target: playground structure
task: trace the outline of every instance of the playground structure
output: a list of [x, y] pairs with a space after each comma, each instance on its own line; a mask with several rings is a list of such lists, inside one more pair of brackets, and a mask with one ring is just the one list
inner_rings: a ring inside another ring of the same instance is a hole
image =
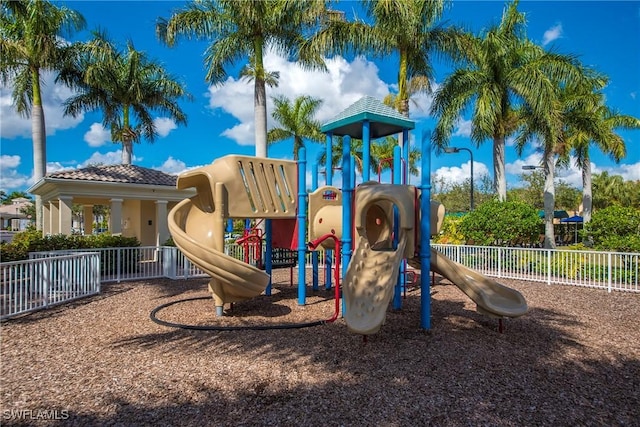
[[[376, 333], [384, 322], [392, 298], [394, 309], [400, 309], [407, 263], [421, 271], [421, 328], [430, 329], [430, 269], [450, 280], [475, 302], [479, 312], [496, 318], [517, 317], [527, 313], [527, 303], [520, 293], [452, 261], [429, 246], [429, 237], [439, 231], [444, 215], [444, 206], [430, 200], [430, 155], [423, 155], [421, 188], [406, 184], [407, 174], [402, 162], [408, 157], [408, 129], [413, 128], [413, 123], [385, 106], [365, 97], [322, 128], [327, 135], [327, 159], [331, 159], [330, 151], [333, 135], [343, 136], [342, 189], [332, 186], [332, 169], [330, 163], [325, 167], [326, 186], [317, 187], [318, 165], [313, 168], [312, 193], [306, 191], [306, 151], [301, 149], [299, 162], [242, 156], [226, 156], [215, 160], [211, 165], [185, 172], [178, 177], [177, 187], [181, 189], [195, 187], [196, 195], [179, 203], [169, 214], [169, 228], [176, 244], [190, 260], [210, 276], [209, 289], [213, 296], [217, 315], [224, 315], [224, 305], [256, 297], [264, 292], [270, 294], [271, 253], [273, 248], [287, 248], [298, 252], [298, 303], [304, 306], [306, 295], [305, 256], [308, 250], [326, 249], [325, 266], [327, 273], [331, 272], [331, 254], [338, 250], [343, 264], [335, 267], [335, 291], [339, 298], [338, 268], [341, 267], [343, 308], [343, 316], [349, 329], [358, 334], [368, 335]], [[225, 221], [230, 218], [265, 218], [265, 271], [224, 254]], [[393, 185], [369, 181], [369, 138], [403, 132], [405, 155], [398, 146], [394, 156]], [[354, 159], [350, 156], [350, 136], [363, 138], [363, 183], [355, 187]], [[422, 153], [431, 153], [428, 134], [422, 133]], [[318, 258], [313, 256], [314, 273], [318, 268]], [[327, 288], [331, 287], [330, 274], [325, 274]]]

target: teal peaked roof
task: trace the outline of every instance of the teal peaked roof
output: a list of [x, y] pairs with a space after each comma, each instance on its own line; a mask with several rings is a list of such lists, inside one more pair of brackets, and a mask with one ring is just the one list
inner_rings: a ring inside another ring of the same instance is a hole
[[362, 139], [362, 123], [367, 119], [370, 124], [370, 138], [374, 139], [402, 132], [404, 130], [409, 130], [415, 128], [415, 122], [405, 117], [393, 109], [385, 105], [377, 99], [369, 96], [365, 96], [350, 106], [327, 123], [321, 127], [321, 132], [326, 133], [331, 132], [337, 136], [350, 136], [357, 139]]

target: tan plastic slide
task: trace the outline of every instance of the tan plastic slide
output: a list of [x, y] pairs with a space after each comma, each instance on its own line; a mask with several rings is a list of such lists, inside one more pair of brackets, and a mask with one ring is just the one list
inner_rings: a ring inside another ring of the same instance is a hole
[[[527, 313], [528, 307], [525, 299], [519, 291], [505, 286], [481, 274], [454, 261], [435, 249], [431, 248], [431, 270], [451, 281], [477, 304], [477, 312], [494, 317], [518, 317]], [[419, 267], [420, 259], [414, 259], [409, 263], [414, 267]]]
[[[354, 250], [343, 283], [343, 295], [345, 303], [345, 320], [349, 329], [355, 333], [367, 335], [376, 333], [384, 322], [388, 305], [393, 295], [394, 286], [397, 281], [400, 263], [408, 254], [413, 255], [414, 199], [414, 186], [388, 185], [361, 185], [356, 190], [356, 201], [355, 222], [356, 232]], [[392, 244], [393, 220], [393, 204], [398, 207], [399, 231], [397, 246], [394, 250]]]
[[177, 188], [196, 187], [196, 195], [179, 203], [170, 211], [168, 219], [169, 230], [176, 244], [189, 260], [212, 277], [208, 287], [213, 295], [217, 314], [222, 315], [224, 303], [231, 303], [252, 298], [261, 294], [269, 283], [269, 277], [264, 271], [224, 254], [224, 230], [226, 217], [251, 218], [294, 218], [297, 187], [295, 179], [296, 171], [295, 162], [266, 159], [244, 156], [226, 156], [216, 160], [213, 164], [185, 172], [178, 177]]

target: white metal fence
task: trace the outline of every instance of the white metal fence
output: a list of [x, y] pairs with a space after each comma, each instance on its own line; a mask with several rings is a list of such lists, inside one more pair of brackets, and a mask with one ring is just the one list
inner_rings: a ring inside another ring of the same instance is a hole
[[[175, 247], [147, 247], [111, 248], [30, 253], [31, 260], [0, 264], [0, 319], [100, 292], [100, 282], [113, 282], [159, 278], [182, 279], [207, 275], [194, 265]], [[431, 245], [453, 260], [485, 275], [495, 277], [599, 288], [618, 291], [640, 292], [640, 253], [627, 253], [518, 248], [468, 246], [435, 244]], [[235, 244], [225, 246], [225, 252], [235, 258], [245, 261], [245, 248]], [[256, 264], [255, 253], [249, 253], [248, 257], [249, 263]], [[312, 255], [308, 253], [306, 257], [306, 267], [311, 266]], [[323, 265], [324, 253], [320, 252], [319, 259]]]
[[78, 253], [71, 255], [64, 255], [0, 264], [0, 319], [44, 308], [60, 303], [95, 294], [100, 293], [100, 255], [96, 253]]
[[527, 248], [499, 247], [489, 247], [433, 244], [432, 246], [454, 261], [488, 276], [541, 282], [599, 288], [620, 291], [640, 292], [639, 277], [640, 253], [626, 253]]

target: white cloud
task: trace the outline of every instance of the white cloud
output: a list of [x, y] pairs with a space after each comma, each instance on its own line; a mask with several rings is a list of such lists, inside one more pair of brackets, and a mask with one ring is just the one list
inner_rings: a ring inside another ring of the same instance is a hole
[[472, 128], [472, 122], [471, 120], [467, 120], [460, 118], [457, 124], [457, 127], [452, 136], [470, 137]]
[[[78, 164], [77, 168], [82, 168], [87, 167], [91, 165], [103, 165], [122, 164], [122, 150], [118, 150], [114, 151], [105, 153], [95, 152], [86, 160]], [[137, 158], [134, 153], [132, 156], [132, 163], [138, 162], [142, 160], [142, 158]]]
[[84, 134], [84, 141], [86, 141], [90, 147], [98, 147], [104, 145], [111, 140], [111, 135], [109, 130], [105, 129], [101, 123], [94, 123], [90, 125], [90, 130]]
[[20, 156], [14, 155], [0, 155], [0, 189], [4, 191], [10, 191], [24, 187], [29, 185], [30, 177], [18, 173], [17, 168], [21, 162]]
[[557, 39], [562, 37], [563, 31], [562, 25], [563, 24], [559, 23], [546, 30], [543, 35], [543, 39], [542, 43], [544, 47], [545, 46], [550, 43], [556, 40]]
[[160, 167], [156, 166], [152, 168], [173, 175], [177, 175], [187, 170], [193, 168], [187, 168], [186, 164], [183, 161], [175, 159], [171, 155]]
[[[64, 108], [62, 104], [75, 93], [65, 86], [54, 83], [55, 78], [55, 74], [51, 72], [46, 72], [42, 74], [42, 83], [41, 88], [47, 135], [53, 135], [57, 131], [76, 127], [84, 119], [84, 115], [82, 114], [75, 118], [63, 114]], [[28, 138], [31, 136], [31, 119], [18, 114], [14, 108], [11, 96], [13, 87], [10, 83], [8, 86], [0, 86], [0, 115], [2, 118], [2, 125], [0, 128], [0, 137], [7, 138], [23, 137]]]
[[537, 166], [541, 166], [542, 157], [542, 153], [535, 152], [523, 159], [518, 159], [514, 162], [505, 164], [505, 170], [507, 174], [520, 175], [524, 172], [522, 166], [528, 165]]
[[158, 117], [153, 120], [154, 125], [157, 132], [160, 137], [165, 137], [173, 130], [177, 128], [177, 124], [173, 119], [164, 117]]
[[[329, 72], [325, 73], [318, 71], [305, 71], [295, 64], [270, 52], [265, 56], [265, 68], [269, 71], [276, 71], [280, 72], [279, 87], [267, 89], [268, 128], [272, 128], [274, 124], [270, 114], [273, 109], [271, 98], [278, 95], [284, 95], [291, 99], [301, 95], [307, 95], [324, 100], [315, 118], [323, 123], [329, 120], [366, 94], [381, 100], [389, 93], [389, 86], [378, 77], [379, 70], [374, 63], [359, 57], [350, 62], [341, 57], [336, 57], [326, 61]], [[236, 118], [240, 123], [223, 131], [222, 135], [229, 137], [241, 145], [254, 145], [254, 91], [252, 83], [230, 77], [223, 85], [209, 87], [209, 107], [214, 110], [220, 109]]]
[[[470, 178], [471, 174], [470, 168], [472, 162], [468, 161], [460, 166], [444, 167], [439, 168], [434, 172], [435, 178], [438, 182], [441, 179], [447, 183], [456, 184], [461, 184]], [[485, 164], [480, 162], [475, 161], [473, 162], [474, 168], [473, 175], [475, 180], [474, 184], [485, 175], [489, 175], [489, 170]]]

